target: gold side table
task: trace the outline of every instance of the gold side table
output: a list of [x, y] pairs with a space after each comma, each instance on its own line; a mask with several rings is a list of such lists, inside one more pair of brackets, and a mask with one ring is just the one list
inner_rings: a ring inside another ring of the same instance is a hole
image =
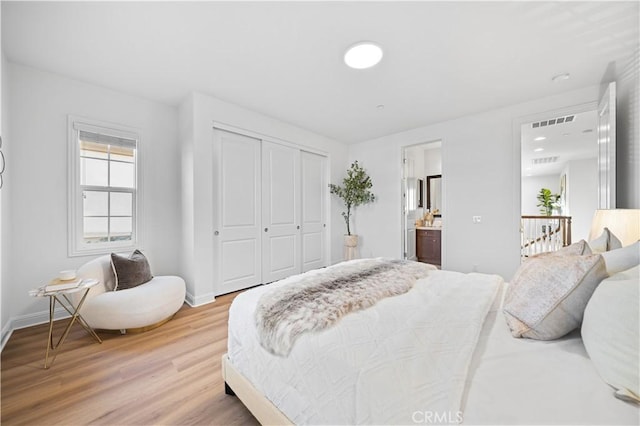
[[[78, 286], [70, 289], [46, 291], [46, 285], [30, 291], [29, 294], [35, 297], [49, 297], [49, 328], [47, 346], [45, 357], [44, 368], [47, 369], [52, 365], [73, 324], [77, 321], [98, 343], [103, 343], [100, 338], [79, 313], [91, 288], [100, 282], [94, 279], [84, 279]], [[54, 312], [56, 303], [62, 306], [71, 316], [68, 323], [58, 341], [54, 344], [53, 332]], [[78, 305], [74, 307], [73, 303], [68, 296], [69, 294], [84, 291]], [[49, 358], [51, 354], [51, 363], [49, 363]]]

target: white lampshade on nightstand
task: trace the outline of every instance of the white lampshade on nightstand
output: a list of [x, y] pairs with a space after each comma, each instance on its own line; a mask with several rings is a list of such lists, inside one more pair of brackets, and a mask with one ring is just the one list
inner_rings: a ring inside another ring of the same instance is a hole
[[593, 218], [589, 238], [589, 242], [600, 236], [606, 226], [620, 241], [623, 246], [627, 246], [637, 241], [640, 234], [640, 209], [610, 209], [606, 210], [596, 210]]

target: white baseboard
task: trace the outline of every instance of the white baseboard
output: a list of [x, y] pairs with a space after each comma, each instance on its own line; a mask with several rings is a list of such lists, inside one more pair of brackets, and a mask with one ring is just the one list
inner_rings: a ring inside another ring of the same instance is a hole
[[2, 329], [1, 333], [0, 348], [0, 352], [3, 350], [13, 331], [12, 325], [12, 321], [10, 320], [9, 320]]
[[[3, 349], [14, 331], [15, 330], [49, 322], [49, 310], [38, 312], [10, 318], [8, 322], [3, 326], [2, 331], [0, 345], [0, 353]], [[199, 296], [195, 298], [187, 292], [185, 301], [189, 306], [194, 307], [201, 306], [215, 301], [215, 295], [212, 293]], [[70, 317], [69, 313], [63, 308], [60, 307], [54, 311], [54, 320], [64, 319]]]
[[211, 293], [195, 297], [187, 291], [185, 301], [189, 306], [194, 307], [201, 306], [215, 301], [215, 297], [214, 293]]
[[[0, 343], [0, 351], [3, 350], [14, 330], [24, 328], [49, 322], [49, 310], [23, 315], [16, 317], [11, 317], [8, 322], [2, 329], [2, 339]], [[60, 307], [54, 311], [54, 320], [69, 318], [70, 315], [64, 308]]]

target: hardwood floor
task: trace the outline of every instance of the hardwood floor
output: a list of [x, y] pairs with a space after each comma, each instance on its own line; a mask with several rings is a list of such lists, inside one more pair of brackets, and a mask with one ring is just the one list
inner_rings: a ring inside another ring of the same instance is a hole
[[[15, 331], [2, 352], [1, 363], [1, 425], [77, 425], [90, 424], [113, 425], [257, 425], [257, 421], [236, 397], [225, 395], [221, 372], [221, 356], [226, 352], [228, 308], [237, 293], [218, 297], [214, 303], [195, 308], [184, 305], [172, 320], [158, 328], [139, 334], [98, 333], [104, 342], [98, 345], [81, 326], [74, 325], [55, 362], [48, 370], [42, 369], [49, 325], [45, 324]], [[54, 335], [59, 336], [67, 320], [55, 322]]]

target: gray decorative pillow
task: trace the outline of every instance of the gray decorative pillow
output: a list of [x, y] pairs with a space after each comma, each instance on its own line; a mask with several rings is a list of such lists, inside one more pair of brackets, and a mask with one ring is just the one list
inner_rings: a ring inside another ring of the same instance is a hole
[[514, 337], [522, 337], [540, 340], [551, 340], [559, 338], [579, 327], [588, 301], [597, 286], [607, 275], [604, 260], [600, 254], [580, 256], [546, 256], [533, 258], [522, 264], [514, 276], [506, 292], [503, 313]]
[[111, 253], [111, 263], [115, 278], [115, 286], [114, 290], [122, 290], [129, 289], [150, 281], [153, 277], [151, 273], [149, 264], [145, 256], [139, 250], [135, 250], [129, 257], [122, 256], [115, 253]]

